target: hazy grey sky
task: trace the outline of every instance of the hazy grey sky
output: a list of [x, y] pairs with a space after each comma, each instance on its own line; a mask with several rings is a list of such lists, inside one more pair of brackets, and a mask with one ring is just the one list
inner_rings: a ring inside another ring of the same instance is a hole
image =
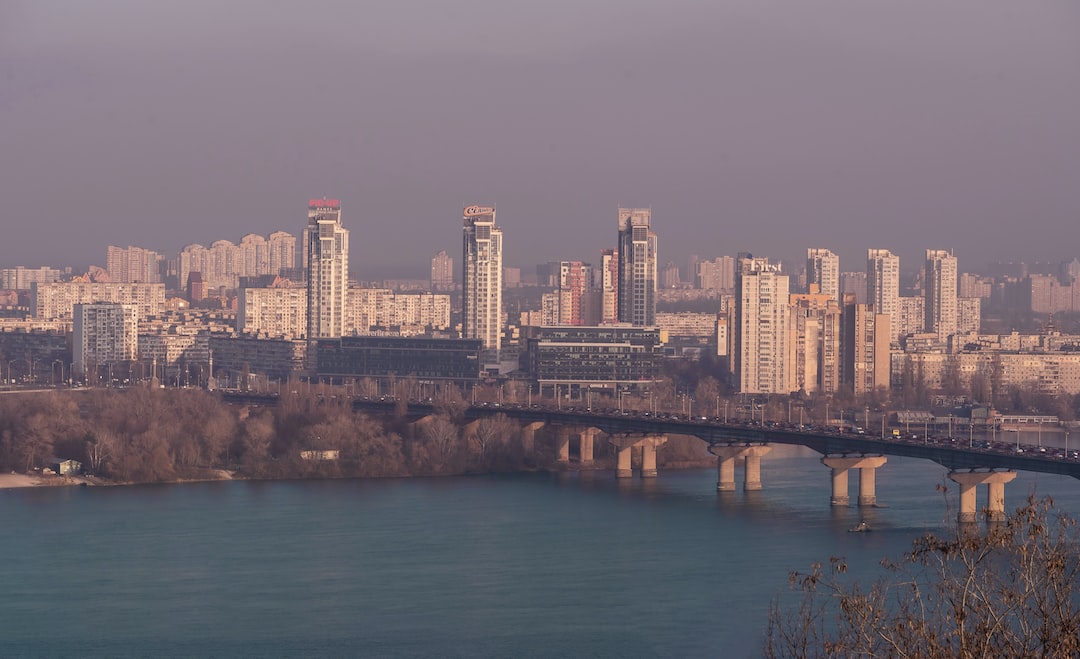
[[651, 205], [663, 261], [748, 251], [778, 258], [798, 257], [810, 245], [838, 251], [842, 269], [862, 269], [867, 246], [893, 249], [908, 269], [927, 247], [956, 249], [963, 270], [997, 259], [1056, 260], [1080, 255], [1080, 4], [1074, 0], [545, 0], [395, 0], [320, 2], [121, 0], [0, 0], [0, 266], [103, 263], [107, 244], [137, 245], [172, 253], [188, 242], [237, 241], [248, 232], [301, 231], [309, 196], [338, 196], [352, 236], [354, 271], [395, 264], [422, 274], [435, 251], [460, 252], [461, 208], [470, 203], [496, 204], [510, 266], [560, 259], [595, 260], [600, 249], [614, 245], [618, 205]]

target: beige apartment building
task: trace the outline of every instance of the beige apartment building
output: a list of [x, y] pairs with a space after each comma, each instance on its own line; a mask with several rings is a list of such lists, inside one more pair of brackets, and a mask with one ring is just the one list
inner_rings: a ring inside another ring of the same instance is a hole
[[165, 289], [163, 283], [124, 283], [54, 282], [33, 284], [31, 291], [33, 312], [36, 318], [46, 320], [69, 320], [73, 318], [73, 311], [76, 304], [107, 303], [135, 305], [137, 318], [142, 319], [159, 315], [163, 312], [165, 305]]

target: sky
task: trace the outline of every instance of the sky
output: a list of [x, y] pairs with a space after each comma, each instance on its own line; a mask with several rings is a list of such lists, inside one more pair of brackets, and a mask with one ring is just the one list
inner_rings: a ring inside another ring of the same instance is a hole
[[549, 260], [597, 261], [600, 250], [615, 245], [619, 206], [651, 206], [661, 263], [747, 252], [787, 261], [804, 259], [806, 247], [827, 247], [840, 254], [842, 270], [864, 270], [867, 247], [892, 249], [905, 270], [919, 267], [925, 248], [954, 249], [963, 271], [997, 260], [1055, 261], [1080, 256], [1080, 4], [1072, 0], [520, 0], [216, 1], [196, 0], [0, 0], [0, 267], [104, 264], [107, 245], [134, 245], [173, 254], [185, 245], [283, 230], [300, 235], [309, 197], [339, 197], [351, 239], [351, 270], [364, 276], [424, 276], [438, 249], [460, 258], [461, 208], [474, 203], [495, 205], [505, 238], [505, 264], [524, 268]]

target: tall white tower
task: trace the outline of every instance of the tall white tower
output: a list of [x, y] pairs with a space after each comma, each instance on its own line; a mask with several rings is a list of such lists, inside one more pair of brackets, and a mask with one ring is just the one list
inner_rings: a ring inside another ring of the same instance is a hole
[[827, 249], [821, 248], [807, 248], [807, 284], [818, 284], [819, 293], [827, 295], [831, 298], [839, 301], [839, 285], [840, 273], [838, 256]]
[[464, 338], [481, 339], [483, 350], [498, 353], [501, 348], [502, 278], [502, 230], [495, 225], [495, 208], [474, 205], [463, 209], [463, 255], [462, 334]]
[[735, 343], [733, 364], [741, 393], [770, 393], [787, 394], [794, 390], [794, 370], [789, 353], [789, 325], [791, 312], [789, 302], [789, 276], [780, 274], [780, 265], [770, 265], [767, 258], [750, 258], [740, 259], [736, 272]]
[[926, 256], [924, 287], [925, 305], [925, 332], [936, 333], [939, 339], [944, 341], [957, 332], [957, 318], [958, 306], [957, 291], [958, 277], [957, 258], [947, 250], [935, 250], [927, 249]]
[[306, 235], [308, 311], [307, 320], [307, 337], [310, 342], [319, 338], [338, 338], [346, 332], [349, 238], [349, 231], [341, 227], [341, 209], [339, 199], [310, 199]]
[[868, 249], [866, 285], [867, 289], [867, 302], [873, 305], [873, 313], [878, 314], [889, 314], [891, 330], [894, 339], [899, 327], [902, 327], [900, 315], [899, 286], [899, 258], [886, 249]]
[[631, 208], [618, 208], [619, 231], [618, 254], [618, 320], [623, 323], [630, 323], [636, 326], [651, 326], [655, 324], [657, 288], [657, 235], [650, 229], [651, 209]]

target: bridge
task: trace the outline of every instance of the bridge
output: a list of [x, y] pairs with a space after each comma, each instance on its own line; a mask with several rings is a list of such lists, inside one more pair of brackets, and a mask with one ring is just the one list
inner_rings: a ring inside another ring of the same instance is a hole
[[[616, 477], [632, 476], [632, 452], [640, 452], [640, 476], [657, 477], [656, 452], [671, 435], [695, 436], [708, 444], [710, 453], [717, 456], [718, 491], [735, 490], [735, 462], [743, 461], [744, 490], [762, 490], [761, 459], [776, 444], [805, 446], [822, 455], [822, 463], [831, 469], [832, 489], [831, 506], [850, 506], [849, 477], [851, 470], [859, 470], [858, 506], [876, 506], [876, 470], [886, 464], [888, 455], [931, 460], [949, 469], [949, 478], [960, 485], [960, 522], [974, 522], [977, 510], [977, 487], [987, 485], [986, 515], [991, 522], [1005, 518], [1004, 487], [1020, 471], [1065, 475], [1080, 479], [1080, 461], [1071, 452], [1044, 452], [1043, 448], [951, 438], [919, 438], [889, 439], [805, 425], [728, 423], [710, 418], [613, 410], [555, 409], [538, 405], [487, 405], [468, 406], [462, 413], [467, 424], [500, 414], [521, 423], [527, 442], [531, 445], [536, 431], [546, 426], [557, 431], [557, 461], [569, 463], [571, 441], [577, 437], [582, 464], [591, 464], [595, 438], [602, 432], [617, 450]], [[377, 415], [392, 414], [397, 404], [392, 400], [354, 399], [353, 408]], [[437, 406], [427, 402], [408, 402], [407, 415], [422, 418], [438, 414]], [[223, 391], [225, 398], [274, 404], [277, 397]]]

